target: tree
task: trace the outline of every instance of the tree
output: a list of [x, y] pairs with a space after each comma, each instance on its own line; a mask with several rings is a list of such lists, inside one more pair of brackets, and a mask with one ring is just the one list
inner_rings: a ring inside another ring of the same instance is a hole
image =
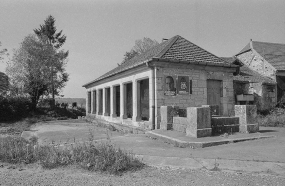
[[145, 37], [143, 39], [137, 40], [135, 41], [135, 45], [131, 50], [130, 52], [127, 52], [124, 54], [125, 58], [124, 56], [124, 61], [122, 62], [124, 62], [131, 59], [136, 56], [145, 52], [149, 49], [159, 44], [156, 40], [153, 40], [149, 38]]
[[[55, 26], [55, 19], [52, 17], [54, 16], [49, 15], [44, 22], [44, 24], [39, 26], [41, 27], [38, 29], [34, 29], [34, 33], [45, 42], [50, 45], [54, 48], [57, 54], [60, 53], [62, 60], [63, 60], [68, 57], [68, 51], [64, 52], [62, 49], [60, 52], [58, 52], [61, 47], [62, 47], [66, 40], [66, 36], [64, 35], [62, 35], [62, 29], [60, 32], [56, 33], [57, 30]], [[54, 82], [55, 71], [54, 73], [55, 64], [51, 62], [50, 64], [51, 68], [51, 82], [52, 88], [51, 86], [52, 94], [52, 98], [54, 102], [55, 95], [57, 90], [56, 89], [55, 80]]]
[[[5, 58], [1, 57], [4, 55], [8, 55], [7, 50], [8, 49], [0, 49], [0, 61], [1, 61]], [[0, 43], [0, 48], [2, 45], [0, 41]]]
[[[25, 37], [19, 48], [14, 51], [12, 59], [8, 64], [6, 71], [10, 79], [11, 88], [11, 94], [18, 95], [27, 95], [30, 97], [34, 107], [35, 108], [41, 96], [48, 96], [51, 92], [51, 76], [53, 76], [54, 82], [54, 87], [57, 91], [54, 93], [58, 94], [60, 89], [64, 87], [66, 82], [68, 81], [68, 75], [65, 71], [66, 60], [67, 54], [63, 51], [58, 51], [51, 45], [35, 35], [30, 35]], [[54, 68], [51, 73], [50, 67], [52, 62]]]

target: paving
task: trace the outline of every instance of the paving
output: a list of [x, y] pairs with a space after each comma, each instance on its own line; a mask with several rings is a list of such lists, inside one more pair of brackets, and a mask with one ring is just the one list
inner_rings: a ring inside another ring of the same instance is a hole
[[210, 146], [206, 148], [179, 148], [179, 146], [162, 140], [156, 140], [148, 134], [122, 134], [114, 131], [110, 131], [104, 128], [98, 127], [93, 124], [87, 123], [77, 120], [41, 123], [33, 127], [31, 131], [25, 131], [21, 136], [28, 138], [34, 135], [39, 138], [39, 142], [43, 144], [54, 143], [65, 143], [81, 141], [87, 141], [93, 134], [93, 139], [101, 141], [109, 140], [117, 146], [123, 149], [133, 153], [139, 158], [147, 164], [153, 166], [165, 166], [186, 168], [195, 169], [202, 169], [228, 171], [245, 171], [269, 174], [285, 175], [285, 128], [260, 127], [259, 133], [251, 134], [237, 134], [226, 136], [219, 136], [197, 139], [186, 138], [180, 134], [161, 131], [156, 130], [151, 132], [180, 141], [190, 143], [204, 143], [216, 141], [232, 141], [236, 139], [246, 139], [255, 138], [256, 140], [245, 141], [238, 143], [226, 143], [222, 145], [214, 146]]

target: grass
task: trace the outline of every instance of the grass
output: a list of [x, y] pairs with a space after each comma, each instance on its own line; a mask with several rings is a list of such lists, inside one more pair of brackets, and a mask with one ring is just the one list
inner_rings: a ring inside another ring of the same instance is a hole
[[96, 171], [107, 172], [113, 174], [120, 174], [126, 171], [137, 170], [143, 168], [144, 164], [134, 156], [134, 154], [124, 151], [121, 149], [114, 146], [110, 141], [97, 143], [93, 141], [92, 136], [90, 136], [90, 141], [83, 143], [77, 143], [72, 145], [66, 146], [53, 146], [51, 145], [39, 146], [37, 142], [37, 138], [32, 138], [28, 141], [20, 137], [15, 137], [7, 136], [9, 137], [0, 138], [0, 161], [5, 162], [16, 164], [23, 163], [32, 163], [39, 162], [43, 168], [51, 169], [54, 168], [69, 165], [78, 165], [81, 167], [90, 171]]
[[271, 127], [285, 127], [285, 109], [283, 108], [275, 108], [271, 110], [270, 110], [268, 114], [264, 115], [260, 114], [257, 116], [257, 120], [260, 126]]

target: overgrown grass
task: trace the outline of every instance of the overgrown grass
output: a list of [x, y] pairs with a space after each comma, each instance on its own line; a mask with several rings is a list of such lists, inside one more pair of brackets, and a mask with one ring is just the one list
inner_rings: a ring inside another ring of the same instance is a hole
[[257, 120], [260, 126], [273, 127], [285, 127], [285, 109], [283, 108], [274, 108], [267, 113], [269, 114], [260, 114], [257, 116]]
[[83, 168], [92, 171], [97, 171], [108, 172], [112, 174], [119, 174], [126, 171], [140, 169], [144, 167], [144, 164], [133, 155], [132, 153], [126, 152], [121, 149], [116, 147], [109, 142], [103, 143], [85, 142], [87, 143], [79, 143], [67, 146], [49, 146], [51, 145], [39, 146], [37, 143], [37, 139], [35, 138], [28, 141], [20, 137], [6, 137], [4, 138], [0, 138], [0, 161], [4, 162], [13, 163], [30, 163], [39, 162], [43, 168], [47, 168], [49, 169], [58, 167], [63, 166], [75, 164], [79, 165]]

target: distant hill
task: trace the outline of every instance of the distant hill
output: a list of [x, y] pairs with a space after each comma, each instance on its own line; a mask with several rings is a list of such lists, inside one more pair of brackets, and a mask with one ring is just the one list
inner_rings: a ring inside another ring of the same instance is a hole
[[77, 102], [77, 105], [81, 107], [85, 107], [86, 105], [86, 99], [84, 98], [55, 98], [55, 102], [61, 103], [65, 103], [72, 104], [73, 102]]

